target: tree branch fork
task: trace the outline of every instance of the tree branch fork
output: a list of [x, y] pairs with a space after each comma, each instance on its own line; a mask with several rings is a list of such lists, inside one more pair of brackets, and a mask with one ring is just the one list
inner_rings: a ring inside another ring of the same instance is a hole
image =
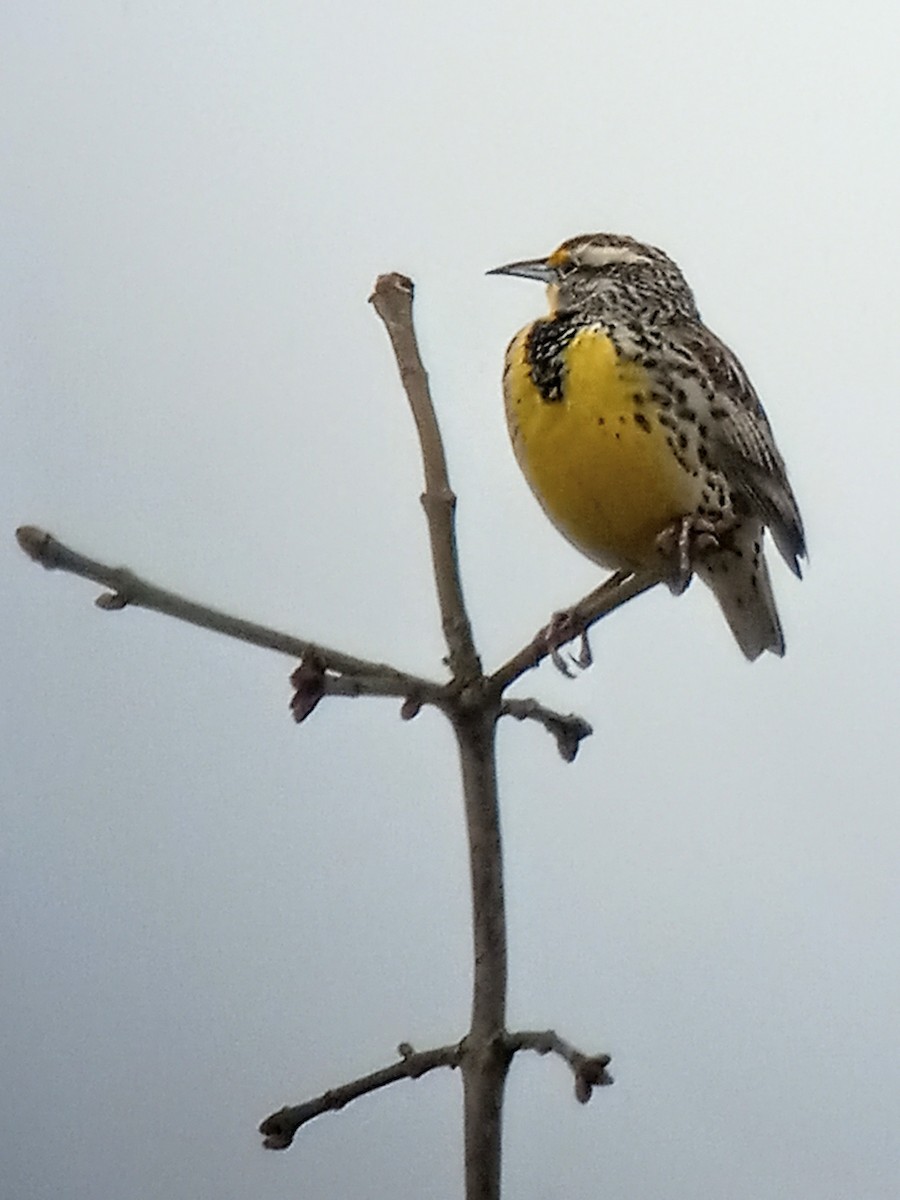
[[409, 721], [425, 706], [434, 706], [450, 719], [457, 740], [469, 846], [474, 962], [471, 1021], [467, 1034], [457, 1043], [423, 1051], [401, 1044], [396, 1062], [271, 1115], [259, 1126], [268, 1148], [286, 1149], [299, 1129], [318, 1116], [403, 1079], [415, 1079], [439, 1067], [459, 1068], [463, 1077], [466, 1193], [468, 1200], [498, 1200], [500, 1195], [501, 1115], [505, 1080], [514, 1055], [525, 1050], [561, 1057], [573, 1074], [576, 1099], [586, 1103], [596, 1087], [611, 1084], [607, 1054], [586, 1055], [551, 1030], [510, 1032], [506, 1028], [506, 930], [495, 743], [497, 723], [502, 716], [535, 723], [551, 734], [563, 759], [571, 763], [592, 727], [580, 716], [553, 711], [535, 699], [504, 696], [510, 686], [549, 657], [567, 674], [572, 673], [559, 650], [572, 639], [583, 638], [582, 654], [570, 661], [577, 666], [589, 666], [587, 632], [596, 622], [666, 578], [668, 571], [618, 572], [534, 634], [518, 652], [488, 675], [483, 671], [464, 601], [456, 546], [455, 496], [450, 486], [442, 441], [412, 322], [412, 282], [400, 274], [380, 276], [370, 299], [388, 334], [419, 439], [424, 478], [423, 503], [449, 678], [441, 682], [243, 619], [159, 587], [130, 570], [93, 559], [68, 546], [46, 531], [27, 525], [17, 531], [18, 544], [36, 563], [90, 580], [104, 589], [95, 603], [106, 612], [141, 607], [300, 660], [293, 674], [293, 716], [303, 722], [326, 697], [381, 696], [400, 700], [400, 717]]
[[[96, 597], [95, 604], [104, 611], [115, 612], [131, 607], [154, 611], [299, 660], [300, 664], [290, 677], [295, 688], [290, 707], [297, 722], [305, 720], [325, 697], [384, 697], [402, 700], [400, 716], [409, 721], [426, 705], [451, 713], [488, 700], [497, 704], [499, 715], [536, 722], [555, 738], [562, 759], [573, 762], [582, 740], [592, 734], [592, 727], [578, 714], [557, 712], [532, 698], [502, 698], [506, 688], [557, 652], [544, 627], [492, 675], [456, 676], [445, 683], [399, 669], [389, 664], [361, 658], [332, 647], [223, 612], [156, 585], [125, 566], [113, 566], [83, 554], [39, 527], [26, 525], [15, 530], [19, 547], [33, 560], [49, 570], [59, 570], [100, 584], [105, 590]], [[660, 580], [656, 576], [633, 574], [624, 577], [617, 575], [576, 603], [565, 615], [572, 638], [585, 633], [594, 623]], [[447, 625], [452, 637], [459, 626]]]
[[[398, 1059], [385, 1067], [326, 1091], [298, 1105], [284, 1107], [266, 1118], [259, 1126], [266, 1149], [288, 1149], [299, 1129], [326, 1112], [338, 1112], [352, 1101], [404, 1079], [418, 1079], [425, 1074], [442, 1067], [455, 1069], [461, 1066], [470, 1050], [467, 1037], [457, 1043], [418, 1052], [408, 1043], [401, 1043], [397, 1049]], [[508, 1067], [516, 1053], [530, 1049], [540, 1055], [555, 1054], [571, 1069], [576, 1099], [583, 1104], [589, 1100], [595, 1087], [612, 1085], [613, 1079], [606, 1069], [611, 1061], [607, 1054], [588, 1056], [578, 1050], [552, 1030], [540, 1031], [523, 1031], [498, 1035], [493, 1046]]]
[[[295, 689], [290, 707], [297, 722], [305, 720], [325, 697], [390, 697], [402, 699], [402, 719], [410, 719], [428, 704], [452, 716], [472, 704], [495, 706], [498, 715], [536, 722], [555, 738], [560, 757], [570, 763], [592, 728], [580, 715], [556, 712], [532, 698], [502, 699], [507, 688], [549, 656], [564, 673], [572, 674], [559, 652], [559, 645], [582, 636], [601, 618], [666, 578], [664, 570], [614, 574], [539, 631], [514, 655], [489, 675], [483, 674], [464, 601], [457, 556], [455, 525], [456, 496], [450, 485], [443, 445], [425, 371], [418, 349], [412, 317], [413, 282], [399, 274], [380, 276], [370, 299], [389, 336], [420, 441], [425, 489], [421, 497], [428, 525], [432, 562], [451, 679], [442, 683], [225, 613], [153, 584], [130, 569], [95, 560], [70, 547], [45, 530], [25, 524], [15, 534], [25, 554], [48, 569], [64, 571], [100, 584], [105, 590], [94, 601], [104, 611], [119, 611], [128, 607], [146, 608], [301, 661], [291, 678]], [[587, 666], [586, 659], [573, 658], [575, 666]]]

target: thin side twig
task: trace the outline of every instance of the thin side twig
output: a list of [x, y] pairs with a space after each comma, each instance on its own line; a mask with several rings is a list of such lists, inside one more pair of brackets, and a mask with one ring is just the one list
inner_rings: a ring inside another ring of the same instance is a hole
[[337, 1112], [353, 1100], [403, 1079], [416, 1079], [428, 1072], [440, 1067], [456, 1068], [460, 1063], [463, 1051], [459, 1044], [417, 1052], [404, 1042], [397, 1048], [401, 1058], [391, 1065], [327, 1091], [316, 1097], [296, 1106], [283, 1108], [267, 1117], [259, 1126], [259, 1132], [264, 1135], [264, 1147], [270, 1149], [285, 1149], [290, 1146], [295, 1135], [301, 1127], [325, 1112]]
[[428, 377], [420, 356], [412, 318], [414, 286], [410, 279], [396, 272], [380, 276], [369, 299], [387, 331], [418, 434], [423, 464], [425, 489], [421, 498], [427, 519], [432, 561], [443, 631], [448, 653], [448, 664], [455, 679], [467, 682], [481, 675], [481, 667], [463, 597], [456, 542], [455, 525], [456, 497], [450, 486], [445, 454], [429, 387]]
[[[636, 572], [616, 572], [595, 589], [580, 600], [570, 609], [559, 615], [563, 620], [569, 641], [584, 633], [595, 623], [625, 603], [667, 579], [668, 574], [661, 569]], [[499, 693], [528, 671], [536, 667], [553, 652], [553, 644], [546, 627], [534, 636], [531, 641], [490, 675], [490, 683]]]
[[300, 659], [314, 657], [327, 670], [359, 679], [361, 692], [363, 679], [371, 686], [371, 694], [400, 697], [416, 696], [423, 702], [436, 702], [443, 693], [442, 685], [398, 670], [390, 665], [367, 660], [236, 617], [214, 608], [191, 601], [176, 593], [158, 587], [126, 568], [112, 566], [90, 558], [69, 547], [47, 532], [32, 526], [22, 526], [15, 532], [19, 545], [32, 559], [48, 569], [58, 569], [92, 581], [111, 590], [97, 598], [97, 605], [109, 612], [131, 606], [158, 612], [244, 642]]
[[509, 715], [520, 721], [531, 720], [538, 722], [555, 738], [560, 755], [567, 762], [574, 761], [582, 740], [593, 733], [592, 725], [576, 714], [562, 714], [548, 708], [531, 698], [510, 698], [503, 701], [501, 707], [501, 715]]
[[575, 1083], [575, 1094], [578, 1101], [583, 1104], [589, 1100], [595, 1087], [611, 1085], [614, 1081], [606, 1069], [612, 1059], [606, 1054], [589, 1056], [578, 1050], [553, 1030], [539, 1031], [521, 1031], [507, 1035], [506, 1042], [510, 1055], [522, 1050], [531, 1050], [541, 1055], [552, 1053], [564, 1060], [573, 1072]]

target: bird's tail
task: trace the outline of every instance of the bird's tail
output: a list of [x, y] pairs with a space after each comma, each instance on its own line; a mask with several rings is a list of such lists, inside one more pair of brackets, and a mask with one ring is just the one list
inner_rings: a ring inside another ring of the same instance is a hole
[[763, 527], [746, 526], [735, 533], [732, 544], [709, 554], [694, 567], [698, 575], [712, 590], [742, 652], [751, 661], [767, 650], [779, 656], [785, 653], [785, 643], [763, 551]]

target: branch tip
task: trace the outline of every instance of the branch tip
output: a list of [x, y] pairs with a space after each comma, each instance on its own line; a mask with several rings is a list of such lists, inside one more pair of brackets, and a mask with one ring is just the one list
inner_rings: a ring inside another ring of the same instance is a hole
[[265, 1119], [259, 1126], [259, 1131], [264, 1137], [264, 1149], [284, 1150], [290, 1146], [297, 1131], [305, 1124], [326, 1112], [337, 1112], [356, 1099], [405, 1078], [417, 1079], [426, 1073], [440, 1067], [456, 1068], [461, 1063], [463, 1050], [458, 1044], [417, 1052], [406, 1041], [398, 1046], [399, 1061], [372, 1073], [331, 1089], [314, 1098], [296, 1106], [282, 1108]]
[[407, 276], [398, 272], [390, 272], [377, 277], [371, 294], [368, 299], [370, 303], [378, 309], [380, 304], [388, 303], [397, 296], [401, 296], [411, 302], [414, 295], [414, 282]]
[[501, 715], [509, 715], [520, 721], [533, 720], [539, 723], [555, 738], [559, 753], [565, 762], [571, 763], [577, 755], [582, 740], [592, 735], [594, 729], [586, 720], [575, 714], [562, 714], [547, 708], [534, 699], [506, 699], [501, 706]]
[[554, 1030], [540, 1031], [525, 1031], [507, 1035], [507, 1045], [511, 1055], [522, 1050], [532, 1050], [542, 1056], [552, 1052], [566, 1062], [573, 1073], [575, 1096], [579, 1103], [584, 1104], [588, 1102], [595, 1087], [613, 1085], [614, 1079], [606, 1069], [611, 1061], [609, 1054], [586, 1055], [557, 1034]]
[[52, 560], [51, 548], [54, 543], [52, 535], [36, 526], [24, 525], [16, 529], [15, 535], [20, 548], [33, 560], [40, 563], [49, 569], [55, 565]]

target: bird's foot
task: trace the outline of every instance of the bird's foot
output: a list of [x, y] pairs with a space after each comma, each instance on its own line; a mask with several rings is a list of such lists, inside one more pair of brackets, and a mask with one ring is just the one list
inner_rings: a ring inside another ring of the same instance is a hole
[[685, 515], [662, 531], [658, 536], [656, 542], [658, 550], [672, 565], [672, 574], [668, 580], [668, 585], [673, 595], [680, 595], [686, 590], [691, 580], [695, 562], [713, 549], [718, 548], [720, 531], [712, 521], [705, 517], [694, 515]]
[[561, 648], [571, 642], [576, 638], [580, 638], [580, 647], [577, 653], [569, 655], [569, 660], [573, 666], [583, 671], [592, 665], [593, 657], [587, 632], [575, 616], [574, 610], [566, 610], [554, 613], [541, 635], [544, 639], [552, 662], [557, 669], [568, 678], [575, 678], [575, 673], [561, 653]]

